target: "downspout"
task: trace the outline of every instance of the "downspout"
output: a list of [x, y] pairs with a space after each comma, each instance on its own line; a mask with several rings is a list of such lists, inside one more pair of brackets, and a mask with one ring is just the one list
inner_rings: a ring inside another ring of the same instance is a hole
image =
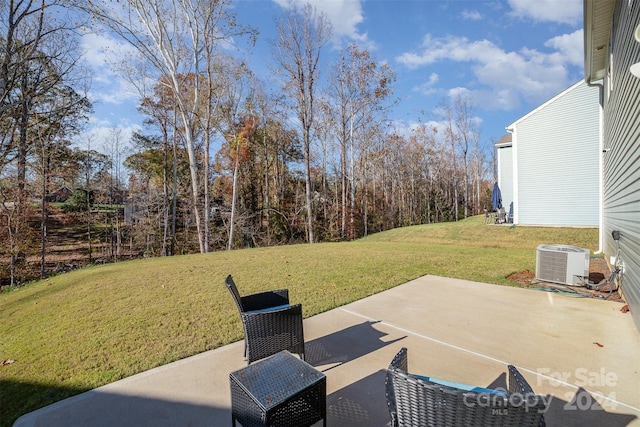
[[599, 158], [598, 167], [599, 197], [599, 244], [598, 249], [594, 254], [598, 255], [602, 253], [604, 249], [603, 247], [604, 241], [604, 221], [603, 182], [603, 155], [605, 151], [604, 145], [603, 126], [604, 90], [604, 85], [601, 79], [598, 83], [593, 83], [589, 74], [585, 79], [586, 84], [590, 87], [599, 87], [599, 122], [598, 127], [599, 133], [598, 137], [599, 143], [598, 153]]
[[602, 79], [593, 82], [593, 49], [594, 49], [592, 37], [593, 25], [595, 13], [595, 0], [583, 0], [583, 4], [584, 26], [583, 30], [584, 42], [584, 56], [585, 82], [590, 87], [598, 86], [599, 90], [599, 146], [599, 164], [598, 168], [599, 180], [599, 246], [595, 254], [601, 254], [604, 250], [603, 246], [604, 240], [604, 225], [603, 168], [603, 156], [604, 146], [603, 127], [604, 115], [603, 111], [604, 107], [604, 80]]

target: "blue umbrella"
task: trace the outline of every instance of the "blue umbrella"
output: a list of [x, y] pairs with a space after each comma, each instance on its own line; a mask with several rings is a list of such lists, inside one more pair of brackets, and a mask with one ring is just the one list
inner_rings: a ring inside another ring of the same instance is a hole
[[501, 192], [497, 182], [494, 185], [491, 198], [493, 210], [495, 211], [496, 210], [502, 208], [502, 201]]

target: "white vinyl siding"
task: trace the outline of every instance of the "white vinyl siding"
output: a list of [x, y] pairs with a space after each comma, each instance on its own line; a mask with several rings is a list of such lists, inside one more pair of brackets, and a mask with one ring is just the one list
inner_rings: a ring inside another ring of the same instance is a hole
[[621, 286], [623, 294], [633, 316], [637, 327], [640, 331], [640, 80], [629, 73], [629, 67], [640, 60], [640, 44], [633, 39], [633, 31], [640, 22], [640, 3], [618, 2], [614, 13], [611, 40], [611, 52], [615, 58], [611, 65], [611, 74], [616, 83], [604, 102], [604, 116], [603, 145], [607, 152], [603, 154], [603, 229], [604, 251], [607, 258], [615, 256], [616, 244], [610, 235], [613, 230], [620, 230], [620, 257], [624, 264], [624, 274]]
[[587, 86], [583, 81], [576, 84], [515, 123], [514, 144], [517, 154], [515, 168], [518, 174], [516, 207], [518, 223], [526, 225], [575, 226], [598, 226], [600, 209], [599, 192], [599, 88]]
[[514, 181], [513, 168], [513, 151], [512, 146], [506, 146], [498, 147], [498, 163], [499, 167], [498, 178], [498, 183], [501, 191], [503, 206], [507, 214], [513, 215], [513, 185]]

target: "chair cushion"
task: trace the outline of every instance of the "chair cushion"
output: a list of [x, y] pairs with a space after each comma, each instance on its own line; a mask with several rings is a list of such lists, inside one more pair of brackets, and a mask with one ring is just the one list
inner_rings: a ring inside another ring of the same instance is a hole
[[278, 310], [290, 307], [290, 305], [288, 304], [283, 304], [285, 305], [281, 305], [272, 307], [265, 308], [263, 309], [253, 310], [245, 312], [247, 314], [255, 313], [259, 313], [271, 311]]
[[465, 384], [453, 382], [432, 377], [423, 376], [419, 375], [413, 375], [417, 378], [434, 383], [458, 389], [465, 391], [469, 391], [477, 393], [501, 394], [505, 395], [509, 394], [506, 391], [502, 390], [484, 388]]

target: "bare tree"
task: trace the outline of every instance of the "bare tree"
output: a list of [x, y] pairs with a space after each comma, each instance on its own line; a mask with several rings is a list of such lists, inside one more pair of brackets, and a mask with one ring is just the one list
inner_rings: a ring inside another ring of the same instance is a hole
[[41, 278], [45, 277], [46, 271], [45, 261], [48, 227], [48, 200], [51, 178], [54, 173], [63, 169], [74, 169], [74, 162], [73, 153], [70, 148], [69, 138], [77, 134], [81, 123], [88, 121], [88, 115], [91, 110], [91, 105], [86, 97], [79, 94], [70, 87], [61, 85], [53, 88], [40, 104], [34, 116], [31, 135], [37, 148], [34, 152], [36, 160], [34, 167], [40, 176], [41, 182], [41, 225], [40, 229], [41, 239]]
[[[476, 154], [478, 150], [479, 138], [478, 126], [474, 115], [475, 109], [470, 97], [463, 95], [459, 95], [454, 101], [455, 127], [457, 131], [459, 147], [463, 162], [464, 198], [464, 214], [465, 218], [474, 214], [474, 210], [478, 207], [473, 202], [473, 192], [469, 162], [470, 155], [474, 154], [470, 151], [474, 149]], [[469, 212], [469, 206], [472, 206], [472, 212]]]
[[456, 131], [455, 124], [455, 115], [452, 107], [448, 104], [443, 104], [442, 107], [445, 117], [445, 136], [450, 149], [449, 153], [450, 157], [449, 161], [451, 166], [450, 171], [450, 185], [447, 190], [450, 194], [447, 198], [452, 209], [454, 217], [454, 221], [458, 221], [459, 217], [459, 184], [458, 167], [457, 160], [458, 162], [457, 150], [456, 148], [459, 140], [459, 136]]
[[[120, 2], [93, 3], [89, 11], [118, 35], [132, 45], [156, 73], [172, 92], [179, 118], [181, 122], [189, 160], [194, 215], [197, 229], [200, 252], [207, 252], [206, 231], [208, 224], [203, 224], [201, 209], [207, 212], [209, 208], [201, 203], [198, 145], [198, 127], [203, 125], [199, 118], [203, 114], [201, 96], [211, 96], [211, 91], [207, 90], [207, 85], [212, 84], [206, 72], [214, 49], [236, 37], [252, 33], [246, 28], [237, 24], [229, 0], [195, 0], [191, 1], [173, 0], [169, 1], [155, 0], [128, 0]], [[204, 99], [205, 105], [211, 105], [212, 99]], [[192, 81], [183, 77], [192, 75]], [[208, 179], [206, 175], [201, 179]]]
[[114, 206], [110, 227], [111, 233], [111, 244], [114, 261], [120, 260], [122, 255], [122, 236], [120, 212], [120, 205], [124, 204], [123, 189], [124, 189], [121, 171], [122, 162], [129, 150], [129, 141], [125, 139], [122, 128], [111, 128], [104, 142], [104, 148], [110, 158], [111, 171], [109, 175], [110, 179], [106, 192], [108, 203]]
[[[12, 262], [22, 262], [29, 229], [27, 222], [29, 207], [27, 201], [27, 191], [29, 160], [36, 150], [39, 139], [36, 130], [42, 130], [42, 123], [59, 113], [50, 102], [54, 92], [62, 93], [82, 81], [84, 76], [78, 73], [77, 63], [80, 56], [74, 31], [80, 24], [77, 20], [70, 19], [63, 0], [54, 0], [47, 2], [9, 0], [0, 3], [0, 128], [0, 175], [9, 164], [15, 165], [16, 180], [15, 191], [11, 198], [15, 206], [10, 233], [16, 244], [12, 246]], [[12, 264], [11, 273], [16, 271]]]
[[[334, 104], [334, 112], [335, 133], [340, 146], [340, 159], [342, 224], [341, 222], [342, 237], [351, 239], [356, 238], [355, 223], [357, 175], [356, 177], [356, 165], [360, 162], [362, 174], [359, 181], [364, 181], [367, 148], [380, 133], [380, 122], [384, 120], [386, 109], [383, 101], [392, 94], [392, 83], [395, 77], [388, 65], [379, 65], [366, 50], [362, 50], [356, 45], [351, 45], [341, 56], [330, 78], [330, 95]], [[347, 219], [349, 224], [347, 230]]]
[[472, 159], [473, 169], [472, 167], [474, 189], [475, 207], [476, 209], [474, 213], [478, 214], [482, 212], [482, 199], [481, 190], [483, 181], [486, 181], [485, 154], [482, 148], [482, 141], [478, 132], [474, 132], [472, 135], [473, 144]]
[[329, 165], [334, 157], [332, 152], [335, 144], [332, 138], [336, 128], [335, 123], [336, 118], [333, 110], [335, 106], [331, 103], [328, 96], [324, 96], [318, 100], [318, 109], [314, 126], [314, 130], [320, 150], [321, 192], [322, 225], [325, 233], [328, 233], [335, 225], [331, 223], [329, 210], [331, 205], [337, 205], [337, 200], [330, 204], [331, 194], [329, 186]]
[[93, 134], [86, 132], [83, 138], [86, 144], [86, 150], [76, 150], [76, 157], [81, 167], [81, 171], [85, 195], [85, 204], [88, 248], [89, 262], [92, 262], [93, 252], [93, 242], [92, 229], [93, 225], [91, 213], [92, 180], [95, 172], [104, 169], [108, 166], [108, 159], [106, 155], [99, 153], [91, 148], [95, 138]]
[[311, 130], [313, 126], [314, 118], [315, 99], [320, 70], [320, 55], [323, 48], [330, 39], [332, 28], [325, 15], [307, 3], [301, 10], [294, 6], [286, 12], [286, 17], [276, 23], [278, 38], [273, 44], [274, 49], [273, 56], [277, 65], [276, 70], [284, 79], [284, 87], [294, 103], [298, 121], [302, 130], [305, 171], [306, 208], [307, 214], [307, 241], [312, 244], [314, 240], [313, 192], [311, 178]]
[[246, 142], [244, 137], [239, 131], [240, 112], [250, 89], [252, 76], [244, 63], [235, 61], [231, 58], [227, 58], [219, 63], [221, 72], [219, 78], [218, 87], [216, 92], [219, 106], [218, 117], [216, 125], [219, 132], [226, 137], [232, 146], [230, 150], [234, 157], [233, 162], [233, 178], [231, 208], [231, 214], [228, 237], [227, 250], [231, 250], [233, 246], [237, 214], [238, 177], [241, 158], [240, 147]]
[[147, 116], [146, 125], [155, 127], [160, 133], [160, 138], [162, 149], [162, 247], [160, 252], [162, 256], [174, 255], [175, 239], [175, 228], [178, 190], [177, 179], [177, 166], [178, 160], [177, 151], [177, 145], [175, 104], [168, 88], [157, 82], [150, 93], [141, 100], [138, 110]]

